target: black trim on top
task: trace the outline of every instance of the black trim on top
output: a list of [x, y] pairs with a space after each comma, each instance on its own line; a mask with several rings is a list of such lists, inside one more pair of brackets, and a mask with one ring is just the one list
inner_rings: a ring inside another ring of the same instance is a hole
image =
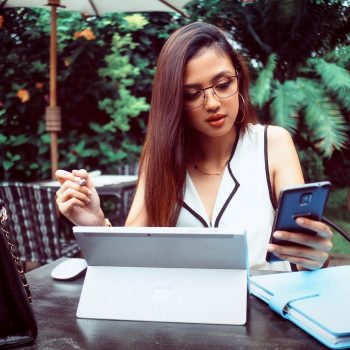
[[228, 205], [237, 191], [240, 186], [240, 185], [237, 180], [234, 176], [231, 169], [230, 164], [228, 164], [228, 169], [231, 176], [235, 184], [234, 188], [225, 202], [218, 215], [215, 221], [214, 226], [214, 227], [218, 227], [220, 220], [226, 209]]
[[297, 272], [298, 271], [297, 266], [296, 264], [292, 263], [290, 263], [291, 269], [293, 272]]
[[231, 154], [229, 159], [228, 164], [230, 163], [235, 153], [239, 139], [240, 135], [240, 127], [236, 127], [236, 138], [232, 148]]
[[270, 200], [272, 205], [275, 211], [277, 208], [277, 202], [276, 202], [274, 194], [273, 194], [271, 182], [269, 171], [268, 151], [268, 142], [267, 133], [268, 125], [265, 125], [264, 134], [264, 149], [265, 167], [265, 171], [266, 177], [269, 193]]
[[[218, 227], [219, 222], [221, 218], [229, 203], [238, 189], [240, 185], [237, 180], [234, 176], [230, 166], [230, 163], [235, 153], [239, 139], [240, 133], [240, 128], [236, 128], [236, 138], [232, 148], [231, 154], [228, 163], [228, 167], [229, 173], [233, 180], [235, 184], [235, 186], [221, 209], [215, 221], [214, 227]], [[187, 210], [194, 216], [202, 223], [204, 227], [208, 227], [206, 220], [202, 217], [184, 201], [183, 202], [183, 207]]]
[[202, 223], [204, 227], [209, 227], [206, 221], [195, 211], [187, 204], [184, 201], [182, 205], [186, 210], [187, 210]]

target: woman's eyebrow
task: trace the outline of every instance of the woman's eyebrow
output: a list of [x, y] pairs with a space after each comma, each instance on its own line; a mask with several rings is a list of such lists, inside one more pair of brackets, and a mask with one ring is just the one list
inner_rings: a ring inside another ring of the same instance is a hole
[[[211, 78], [210, 83], [214, 84], [217, 81], [221, 78], [226, 76], [227, 74], [232, 75], [236, 75], [236, 72], [232, 72], [229, 70], [223, 70], [215, 75]], [[197, 83], [193, 83], [195, 84], [186, 84], [183, 86], [185, 90], [186, 89], [192, 89], [196, 88], [198, 89], [202, 88], [202, 85]]]
[[224, 70], [217, 74], [212, 78], [210, 82], [213, 83], [214, 83], [221, 78], [223, 78], [227, 75], [229, 74], [231, 76], [237, 74], [234, 72], [232, 72], [228, 70]]

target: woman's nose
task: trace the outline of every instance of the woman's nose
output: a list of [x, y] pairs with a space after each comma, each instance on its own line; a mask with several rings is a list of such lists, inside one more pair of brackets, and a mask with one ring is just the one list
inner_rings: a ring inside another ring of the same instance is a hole
[[205, 91], [204, 98], [204, 108], [208, 110], [217, 109], [219, 106], [220, 108], [220, 100], [215, 94], [213, 89], [208, 89], [210, 90]]

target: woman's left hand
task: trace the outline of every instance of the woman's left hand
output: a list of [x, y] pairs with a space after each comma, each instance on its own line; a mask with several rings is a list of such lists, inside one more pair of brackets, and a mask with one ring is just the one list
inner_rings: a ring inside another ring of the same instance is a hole
[[329, 257], [329, 252], [332, 247], [331, 236], [332, 238], [332, 232], [328, 226], [322, 222], [300, 217], [301, 218], [296, 219], [297, 224], [304, 228], [307, 228], [318, 233], [314, 235], [299, 232], [277, 231], [273, 232], [273, 236], [278, 239], [300, 244], [304, 246], [287, 246], [283, 245], [269, 244], [268, 250], [281, 259], [286, 260], [297, 265], [298, 270], [308, 269], [313, 270], [323, 267]]

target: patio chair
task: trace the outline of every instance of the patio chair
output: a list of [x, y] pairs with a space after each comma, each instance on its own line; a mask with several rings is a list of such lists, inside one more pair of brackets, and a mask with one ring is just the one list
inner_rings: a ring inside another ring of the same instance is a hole
[[129, 186], [128, 188], [124, 188], [116, 191], [99, 191], [99, 195], [101, 199], [101, 206], [105, 216], [109, 219], [113, 226], [124, 226], [131, 204], [134, 194], [135, 190], [135, 186]]
[[[105, 214], [109, 219], [114, 226], [122, 226], [124, 225], [131, 206], [135, 191], [135, 185], [124, 186], [116, 190], [114, 186], [110, 187], [108, 185], [98, 189], [98, 193], [101, 199], [101, 206]], [[122, 175], [138, 175], [139, 163], [125, 163], [117, 167], [115, 174]]]
[[8, 224], [13, 235], [12, 239], [18, 248], [18, 252], [22, 261], [45, 264], [64, 256], [70, 257], [78, 255], [80, 251], [79, 247], [76, 241], [66, 233], [62, 234], [59, 228], [55, 198], [55, 192], [52, 188], [42, 186], [17, 182], [2, 182], [0, 185], [0, 196], [3, 200], [8, 213]]

